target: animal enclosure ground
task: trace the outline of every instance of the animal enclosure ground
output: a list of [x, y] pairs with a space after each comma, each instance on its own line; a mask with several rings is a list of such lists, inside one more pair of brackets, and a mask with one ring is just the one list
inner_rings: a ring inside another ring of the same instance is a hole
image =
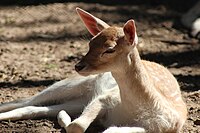
[[[70, 3], [41, 5], [33, 6], [12, 6], [0, 8], [0, 102], [2, 103], [34, 95], [59, 80], [76, 75], [74, 70], [74, 66], [86, 52], [88, 48], [87, 43], [91, 37], [76, 13], [74, 8], [78, 6], [104, 20], [110, 24], [116, 24], [122, 26], [128, 19], [132, 18], [136, 19], [137, 29], [140, 39], [140, 43], [139, 47], [142, 58], [160, 63], [169, 68], [178, 80], [181, 87], [183, 96], [187, 105], [189, 116], [182, 132], [185, 133], [200, 133], [200, 43], [196, 40], [189, 37], [184, 29], [180, 27], [179, 19], [183, 12], [171, 9], [163, 5], [158, 5], [154, 6], [150, 5], [106, 5], [86, 3]], [[34, 120], [4, 121], [0, 121], [0, 133], [12, 132], [23, 133], [47, 133], [52, 132], [56, 133], [65, 132], [60, 127], [55, 118], [39, 118]], [[91, 133], [101, 131], [102, 128], [95, 124], [86, 132]]]

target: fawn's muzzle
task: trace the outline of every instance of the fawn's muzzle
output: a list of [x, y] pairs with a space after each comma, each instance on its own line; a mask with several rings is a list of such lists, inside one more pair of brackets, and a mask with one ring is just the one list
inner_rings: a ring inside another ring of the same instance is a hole
[[84, 63], [79, 63], [75, 65], [75, 70], [78, 72], [82, 70], [86, 67], [86, 64]]

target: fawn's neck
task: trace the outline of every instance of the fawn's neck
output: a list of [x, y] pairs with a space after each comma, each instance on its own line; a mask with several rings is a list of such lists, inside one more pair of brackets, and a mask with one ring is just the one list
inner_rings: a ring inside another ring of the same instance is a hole
[[143, 103], [147, 104], [151, 101], [151, 96], [153, 85], [150, 80], [149, 76], [145, 69], [143, 64], [140, 58], [137, 48], [134, 48], [132, 52], [127, 56], [127, 59], [123, 61], [124, 66], [122, 71], [112, 72], [112, 74], [119, 86], [120, 90], [120, 94], [122, 102], [123, 104], [123, 102], [130, 105], [128, 106], [132, 106], [131, 103], [134, 104], [134, 103], [139, 104], [139, 103], [143, 104]]

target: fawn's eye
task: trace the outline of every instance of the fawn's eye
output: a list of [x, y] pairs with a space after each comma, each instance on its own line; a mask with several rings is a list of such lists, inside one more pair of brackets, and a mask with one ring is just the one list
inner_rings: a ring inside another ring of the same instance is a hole
[[103, 54], [111, 54], [115, 52], [115, 49], [113, 47], [109, 47]]

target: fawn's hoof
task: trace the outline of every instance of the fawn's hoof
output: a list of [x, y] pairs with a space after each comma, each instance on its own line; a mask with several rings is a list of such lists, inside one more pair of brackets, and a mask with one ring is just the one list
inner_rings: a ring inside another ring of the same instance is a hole
[[79, 125], [76, 123], [71, 123], [66, 129], [67, 133], [84, 133], [84, 129]]
[[58, 122], [60, 126], [65, 128], [71, 123], [71, 119], [69, 115], [63, 110], [59, 112], [57, 116]]

